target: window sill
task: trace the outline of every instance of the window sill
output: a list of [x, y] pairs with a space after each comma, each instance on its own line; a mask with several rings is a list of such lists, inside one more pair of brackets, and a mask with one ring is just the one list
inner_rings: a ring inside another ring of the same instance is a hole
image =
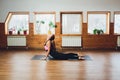
[[62, 34], [62, 36], [82, 36], [82, 34]]
[[87, 35], [96, 36], [102, 36], [111, 35], [109, 34], [89, 34]]
[[120, 36], [120, 34], [116, 33], [113, 35]]
[[6, 34], [6, 36], [27, 36], [28, 34], [27, 35], [21, 34], [20, 35], [16, 34], [13, 34], [9, 35], [11, 34]]

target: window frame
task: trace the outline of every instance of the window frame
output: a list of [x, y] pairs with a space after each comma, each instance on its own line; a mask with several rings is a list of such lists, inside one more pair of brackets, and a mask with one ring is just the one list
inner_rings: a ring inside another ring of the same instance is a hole
[[[56, 12], [52, 11], [54, 12], [33, 12], [34, 14], [34, 25], [33, 34], [36, 35], [48, 35], [46, 34], [37, 34], [39, 33], [35, 34], [36, 21], [35, 16], [37, 14], [54, 14], [55, 25], [56, 23]], [[56, 30], [55, 28], [55, 32], [56, 34]]]
[[115, 11], [114, 14], [114, 27], [113, 31], [114, 35], [120, 35], [120, 33], [115, 33], [115, 15], [118, 14], [120, 15], [120, 11]]
[[[60, 25], [61, 23], [60, 28], [61, 26], [60, 34], [62, 34], [64, 36], [81, 36], [83, 32], [82, 33], [83, 29], [82, 31], [83, 25], [83, 12], [81, 11], [76, 11], [78, 12], [74, 11], [65, 11], [67, 12], [64, 11], [62, 12], [60, 12]], [[62, 15], [64, 14], [80, 14], [81, 16], [81, 33], [79, 34], [63, 34], [62, 31]]]
[[[20, 15], [18, 14], [23, 15], [28, 15], [28, 34], [26, 34], [27, 35], [29, 35], [29, 25], [30, 21], [29, 12], [9, 12], [6, 18], [5, 23], [5, 35], [10, 35], [8, 31], [8, 24], [13, 14], [14, 15]], [[20, 35], [18, 34], [10, 34], [13, 35]], [[19, 34], [21, 35], [25, 35], [25, 34]]]
[[110, 33], [110, 11], [87, 11], [87, 34], [90, 35], [95, 35], [97, 34], [88, 33], [88, 26], [89, 28], [88, 23], [88, 15], [91, 14], [106, 14], [107, 18], [106, 23], [107, 21], [106, 25], [107, 23], [106, 28], [106, 32], [105, 32], [101, 35], [109, 35]]

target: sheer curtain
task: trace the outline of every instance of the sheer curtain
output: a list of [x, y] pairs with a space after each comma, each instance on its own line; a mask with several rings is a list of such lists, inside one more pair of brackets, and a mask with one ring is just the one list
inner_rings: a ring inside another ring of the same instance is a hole
[[[36, 20], [35, 25], [36, 23], [35, 27], [34, 31], [35, 29], [35, 34], [47, 34], [49, 29], [52, 33], [53, 34], [55, 34], [55, 28], [51, 28], [49, 25], [49, 24], [51, 21], [54, 25], [55, 23], [55, 14], [36, 14], [35, 17], [36, 18], [35, 22]], [[41, 23], [42, 20], [44, 23]]]
[[105, 32], [106, 32], [107, 24], [107, 18], [106, 14], [88, 14], [88, 33], [93, 34], [93, 30], [96, 29], [101, 29]]
[[63, 14], [62, 17], [62, 34], [81, 34], [82, 24], [82, 18], [80, 17], [83, 17], [79, 14]]
[[120, 14], [115, 14], [115, 18], [114, 25], [114, 33], [120, 34]]
[[22, 31], [21, 32], [22, 35], [23, 33], [22, 29], [23, 30], [28, 30], [29, 28], [28, 16], [29, 17], [28, 15], [12, 15], [12, 16], [8, 24], [8, 31], [11, 31], [9, 30], [13, 31], [13, 34], [17, 34], [18, 30]]

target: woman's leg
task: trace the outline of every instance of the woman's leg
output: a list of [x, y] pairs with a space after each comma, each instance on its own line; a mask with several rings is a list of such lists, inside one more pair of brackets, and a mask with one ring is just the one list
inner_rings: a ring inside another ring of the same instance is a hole
[[55, 59], [61, 60], [74, 59], [79, 59], [79, 58], [78, 54], [72, 53], [63, 53], [55, 52], [50, 55]]
[[66, 54], [69, 60], [70, 59], [79, 59], [79, 58], [78, 54], [74, 53], [70, 53]]
[[67, 60], [68, 58], [68, 56], [66, 54], [62, 53], [60, 53], [56, 51], [57, 52], [52, 53], [51, 55], [54, 59], [61, 60]]

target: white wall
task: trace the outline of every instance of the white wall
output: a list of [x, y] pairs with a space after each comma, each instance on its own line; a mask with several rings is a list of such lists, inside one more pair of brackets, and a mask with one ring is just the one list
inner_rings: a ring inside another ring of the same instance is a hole
[[113, 12], [116, 11], [120, 11], [120, 0], [0, 0], [0, 22], [5, 22], [6, 17], [8, 13], [8, 12], [23, 11], [29, 11], [30, 13], [30, 22], [33, 22], [33, 12], [38, 11], [38, 12], [42, 11], [46, 12], [45, 11], [49, 12], [47, 11], [55, 11], [57, 15], [56, 16], [56, 21], [58, 22], [60, 21], [60, 17], [59, 12], [62, 11], [83, 11], [84, 14], [82, 15], [84, 16], [83, 21], [86, 22], [87, 20], [87, 11], [111, 11], [111, 22], [113, 22]]

